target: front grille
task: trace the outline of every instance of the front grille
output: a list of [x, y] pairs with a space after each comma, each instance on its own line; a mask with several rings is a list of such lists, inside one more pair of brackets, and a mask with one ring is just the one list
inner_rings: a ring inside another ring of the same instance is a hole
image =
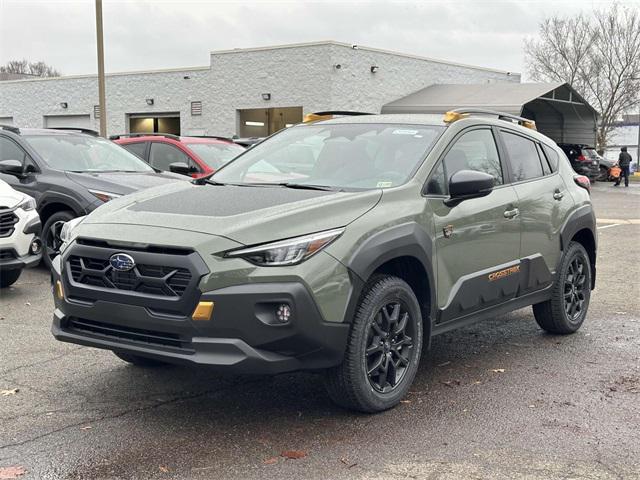
[[14, 226], [19, 220], [13, 211], [10, 212], [0, 213], [0, 237], [8, 237], [12, 235], [14, 231]]
[[16, 255], [14, 251], [12, 250], [0, 250], [0, 260], [6, 260], [15, 259]]
[[108, 259], [103, 259], [71, 255], [69, 259], [70, 275], [75, 282], [96, 287], [121, 290], [168, 297], [182, 297], [192, 278], [191, 271], [185, 268], [146, 264], [138, 264], [131, 270], [122, 272], [114, 269]]
[[67, 327], [68, 330], [88, 333], [99, 336], [112, 338], [144, 344], [185, 349], [189, 341], [182, 338], [177, 334], [112, 324], [79, 318], [72, 318], [68, 320]]

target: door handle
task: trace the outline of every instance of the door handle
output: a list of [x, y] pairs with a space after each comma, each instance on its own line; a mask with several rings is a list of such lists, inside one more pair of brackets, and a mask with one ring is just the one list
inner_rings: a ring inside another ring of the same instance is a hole
[[563, 197], [564, 195], [565, 194], [559, 191], [555, 191], [557, 192], [554, 192], [553, 197], [556, 200], [561, 200]]
[[517, 217], [519, 214], [519, 209], [517, 208], [515, 208], [511, 210], [506, 210], [503, 215], [504, 215], [505, 218], [509, 219]]

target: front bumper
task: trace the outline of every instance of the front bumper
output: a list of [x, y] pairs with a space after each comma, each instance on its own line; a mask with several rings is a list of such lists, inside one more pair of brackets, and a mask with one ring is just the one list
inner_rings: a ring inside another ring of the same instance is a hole
[[[61, 273], [59, 256], [54, 263], [53, 280], [63, 282], [64, 299], [55, 298], [56, 307], [53, 318], [52, 333], [57, 340], [88, 346], [129, 353], [177, 364], [206, 365], [229, 373], [273, 374], [298, 370], [324, 369], [341, 363], [346, 344], [349, 325], [343, 323], [325, 322], [307, 288], [300, 282], [254, 283], [227, 287], [196, 295], [188, 310], [168, 312], [159, 308], [159, 303], [151, 298], [141, 302], [141, 295], [113, 294], [103, 295], [93, 288], [78, 284]], [[197, 301], [214, 301], [213, 315], [209, 321], [195, 321], [190, 318]], [[291, 311], [290, 321], [282, 325], [275, 317], [275, 309], [282, 303], [289, 304]]]
[[32, 267], [37, 265], [41, 259], [41, 254], [33, 255], [29, 254], [19, 257], [14, 249], [0, 249], [0, 270], [5, 270], [5, 271]]

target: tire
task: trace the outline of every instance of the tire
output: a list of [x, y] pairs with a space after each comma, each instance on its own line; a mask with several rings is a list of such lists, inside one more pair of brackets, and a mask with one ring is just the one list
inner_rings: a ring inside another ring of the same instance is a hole
[[76, 215], [71, 211], [59, 211], [50, 216], [44, 224], [42, 231], [43, 247], [43, 260], [46, 266], [50, 269], [52, 268], [52, 259], [58, 255], [61, 242], [59, 238], [60, 229], [62, 224], [76, 217]]
[[20, 269], [13, 269], [5, 271], [0, 270], [0, 288], [6, 288], [12, 285], [17, 281], [21, 274], [22, 270]]
[[[419, 365], [423, 341], [423, 327], [420, 306], [410, 286], [400, 278], [385, 275], [372, 278], [365, 286], [355, 314], [342, 364], [325, 372], [325, 385], [329, 395], [334, 402], [346, 408], [367, 413], [384, 411], [397, 405], [406, 394], [414, 379]], [[376, 350], [366, 354], [367, 347]], [[391, 331], [387, 337], [379, 334]], [[375, 373], [369, 375], [367, 371], [372, 369]], [[387, 370], [382, 374], [386, 363]]]
[[551, 299], [533, 306], [533, 312], [538, 325], [545, 331], [555, 334], [570, 334], [576, 332], [584, 322], [588, 309], [591, 290], [591, 266], [588, 254], [582, 245], [576, 242], [571, 242], [563, 255], [557, 277], [553, 287]]
[[117, 357], [126, 362], [139, 367], [159, 367], [168, 365], [167, 363], [157, 360], [128, 353], [113, 351], [113, 352]]

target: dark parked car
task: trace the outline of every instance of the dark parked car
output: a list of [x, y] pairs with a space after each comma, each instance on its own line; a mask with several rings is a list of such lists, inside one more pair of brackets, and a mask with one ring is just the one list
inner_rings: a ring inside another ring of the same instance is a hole
[[90, 134], [70, 130], [24, 129], [0, 125], [0, 178], [17, 190], [34, 197], [43, 226], [42, 236], [45, 248], [44, 261], [50, 266], [52, 258], [58, 253], [60, 245], [59, 235], [63, 224], [76, 217], [85, 215], [109, 200], [145, 188], [185, 179], [177, 174], [160, 173], [134, 155], [110, 141]]
[[595, 148], [587, 145], [579, 144], [571, 144], [559, 143], [558, 145], [565, 153], [570, 161], [572, 167], [576, 173], [586, 176], [593, 182], [601, 176], [600, 167], [600, 161], [601, 157], [597, 154]]
[[197, 178], [209, 175], [245, 151], [244, 147], [227, 138], [210, 136], [193, 137], [179, 136], [161, 133], [125, 134], [109, 137], [114, 141], [147, 162], [154, 168], [164, 171], [169, 171]]

